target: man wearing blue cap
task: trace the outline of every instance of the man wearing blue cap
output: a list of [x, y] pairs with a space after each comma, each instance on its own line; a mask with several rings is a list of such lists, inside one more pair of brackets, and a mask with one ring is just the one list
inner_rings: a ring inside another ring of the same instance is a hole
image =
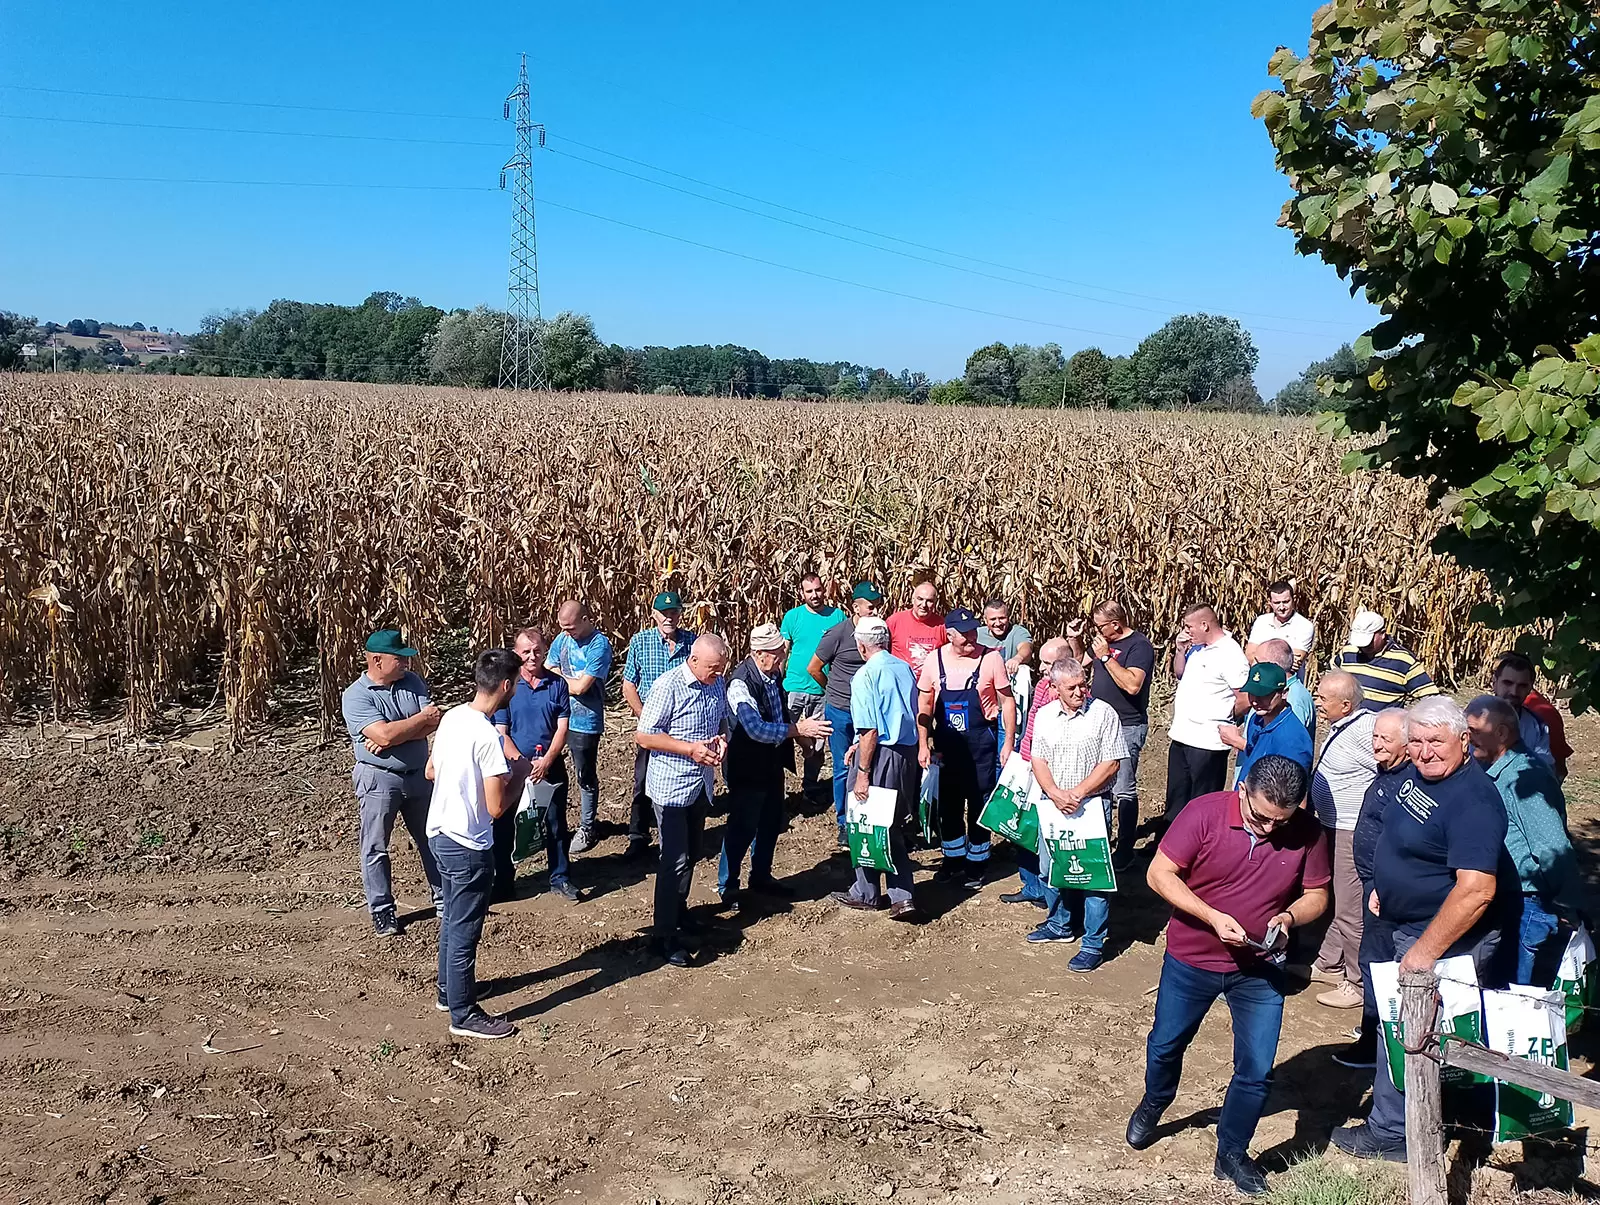
[[389, 844], [396, 816], [400, 816], [417, 847], [436, 910], [441, 898], [441, 880], [425, 832], [431, 789], [425, 773], [429, 752], [428, 739], [440, 722], [441, 712], [432, 702], [428, 685], [408, 667], [417, 650], [406, 645], [397, 629], [373, 632], [365, 644], [366, 672], [342, 693], [342, 713], [351, 738], [355, 762], [352, 781], [359, 802], [363, 886], [375, 931], [383, 937], [400, 933], [392, 884]]
[[[926, 770], [936, 752], [940, 761], [939, 790], [940, 831], [943, 859], [937, 878], [958, 881], [974, 891], [982, 886], [990, 851], [990, 834], [977, 821], [998, 780], [999, 748], [1015, 748], [1017, 715], [1011, 685], [1000, 649], [984, 649], [976, 639], [981, 622], [971, 610], [958, 609], [945, 616], [943, 626], [949, 642], [933, 651], [923, 663], [919, 678], [919, 762]], [[1003, 746], [996, 730], [998, 721], [1003, 731]]]
[[[637, 721], [656, 682], [669, 671], [687, 663], [696, 637], [693, 631], [679, 626], [683, 604], [675, 591], [661, 591], [652, 601], [653, 625], [635, 635], [629, 642], [623, 675], [622, 692], [625, 702]], [[636, 858], [648, 853], [654, 811], [646, 786], [649, 757], [647, 748], [639, 747], [636, 753], [634, 772], [634, 792], [631, 806], [627, 857]]]

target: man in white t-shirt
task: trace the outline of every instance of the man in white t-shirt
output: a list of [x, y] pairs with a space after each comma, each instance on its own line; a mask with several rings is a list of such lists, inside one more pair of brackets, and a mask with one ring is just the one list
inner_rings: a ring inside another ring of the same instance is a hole
[[1220, 735], [1220, 725], [1233, 723], [1249, 704], [1240, 692], [1251, 671], [1244, 651], [1227, 631], [1221, 628], [1212, 606], [1197, 602], [1181, 612], [1181, 629], [1174, 642], [1171, 668], [1178, 681], [1173, 701], [1164, 821], [1169, 824], [1193, 798], [1223, 790], [1226, 777], [1229, 748]]
[[506, 1019], [487, 1015], [477, 1004], [476, 953], [494, 887], [494, 821], [517, 805], [506, 788], [510, 770], [491, 716], [508, 705], [523, 664], [512, 650], [496, 649], [480, 653], [474, 667], [475, 697], [470, 703], [450, 709], [440, 720], [425, 773], [434, 785], [426, 825], [429, 846], [438, 865], [443, 887], [443, 904], [440, 920], [437, 1009], [450, 1012], [450, 1032], [457, 1036], [493, 1039], [510, 1037], [517, 1031]]
[[1315, 640], [1315, 625], [1298, 611], [1295, 587], [1285, 579], [1273, 582], [1268, 587], [1269, 610], [1255, 619], [1246, 642], [1245, 652], [1251, 663], [1261, 659], [1256, 647], [1270, 639], [1284, 639], [1290, 646], [1294, 655], [1293, 674], [1304, 679], [1306, 662]]

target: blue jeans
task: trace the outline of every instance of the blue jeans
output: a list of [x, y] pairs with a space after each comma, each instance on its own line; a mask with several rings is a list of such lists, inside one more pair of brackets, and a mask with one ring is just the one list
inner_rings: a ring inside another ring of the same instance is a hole
[[1025, 848], [1019, 848], [1018, 853], [1019, 860], [1018, 871], [1021, 882], [1020, 893], [1029, 899], [1046, 899], [1046, 888], [1037, 870], [1028, 863], [1032, 856]]
[[1536, 893], [1523, 893], [1514, 983], [1544, 987], [1554, 982], [1565, 946], [1558, 917], [1545, 907]]
[[783, 825], [783, 789], [781, 780], [776, 785], [732, 787], [720, 859], [717, 888], [719, 894], [725, 897], [738, 891], [741, 867], [748, 851], [751, 859], [749, 882], [753, 885], [772, 882], [772, 864], [776, 844]]
[[850, 711], [825, 702], [823, 715], [832, 728], [829, 738], [829, 745], [833, 779], [833, 791], [837, 825], [841, 831], [845, 828], [848, 768], [846, 764], [846, 756], [855, 735]]
[[1090, 954], [1102, 955], [1109, 926], [1110, 899], [1106, 894], [1072, 889], [1059, 889], [1046, 885], [1041, 885], [1047, 914], [1043, 927], [1056, 935], [1067, 936], [1074, 932], [1073, 919], [1075, 911], [1082, 911], [1082, 949]]
[[461, 1024], [476, 1011], [476, 954], [495, 881], [494, 850], [472, 850], [440, 834], [428, 839], [442, 882], [443, 894], [438, 957], [438, 990], [450, 1007], [451, 1024]]
[[1175, 1099], [1185, 1052], [1218, 995], [1225, 997], [1230, 1012], [1233, 1032], [1233, 1073], [1225, 1096], [1217, 1129], [1218, 1154], [1246, 1154], [1262, 1113], [1270, 1089], [1283, 1012], [1283, 986], [1276, 969], [1267, 966], [1232, 972], [1204, 971], [1177, 960], [1170, 953], [1165, 955], [1157, 996], [1153, 1026], [1147, 1042], [1145, 1101], [1163, 1111]]

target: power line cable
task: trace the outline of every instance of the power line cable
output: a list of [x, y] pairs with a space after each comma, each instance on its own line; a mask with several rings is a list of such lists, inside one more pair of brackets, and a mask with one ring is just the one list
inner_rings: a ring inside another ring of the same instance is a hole
[[291, 131], [141, 122], [8, 113], [0, 113], [0, 119], [107, 127], [131, 128], [178, 132], [195, 132], [220, 134], [406, 143], [441, 146], [480, 147], [504, 150], [507, 144], [503, 141], [477, 141], [423, 138], [372, 134], [358, 134], [318, 131]]
[[[923, 250], [1020, 274], [1134, 298], [1159, 302], [1181, 308], [1187, 308], [1192, 304], [1161, 296], [1111, 287], [972, 256], [945, 248], [918, 242], [800, 209], [684, 174], [601, 147], [579, 141], [564, 134], [555, 133], [551, 138], [669, 176], [788, 212]], [[1282, 319], [1284, 315], [1206, 306], [1202, 303], [1199, 307], [1242, 317]], [[1338, 320], [1295, 318], [1293, 321], [1345, 327], [1349, 325]]]
[[[993, 273], [944, 262], [911, 252], [882, 246], [843, 234], [798, 222], [683, 188], [552, 147], [546, 146], [545, 151], [639, 181], [768, 220], [866, 248], [946, 269], [1019, 287], [1024, 287], [1098, 304], [1132, 310], [1171, 318], [1174, 312], [1136, 304], [1095, 297], [1082, 293], [1010, 278]], [[1308, 332], [1292, 331], [1274, 327], [1257, 326], [1253, 329], [1293, 335], [1308, 335]], [[894, 238], [894, 236], [876, 235], [881, 238]], [[941, 250], [940, 254], [955, 254]]]
[[[691, 176], [563, 135], [554, 135], [558, 140], [666, 175], [774, 208], [879, 238], [969, 262], [1020, 274], [1108, 293], [1162, 303], [1180, 310], [1191, 308], [1192, 303], [1158, 295], [1117, 288], [1041, 272], [911, 240], [797, 208]], [[89, 119], [0, 113], [0, 118], [73, 124], [194, 132], [368, 141], [493, 148], [498, 149], [504, 145], [500, 142], [421, 138], [393, 136], [335, 133], [312, 131], [283, 131], [137, 122], [119, 122], [106, 119]], [[213, 104], [343, 114], [467, 120], [499, 120], [458, 114], [416, 112], [286, 104], [132, 94], [0, 84], [0, 87], [43, 93], [192, 104]], [[1284, 320], [1285, 315], [1211, 306], [1198, 302], [1198, 308], [1237, 318]], [[1057, 290], [1046, 290], [1104, 304], [1151, 313], [1166, 314], [1170, 312]], [[576, 160], [665, 188], [671, 186], [566, 152], [558, 152]], [[1346, 328], [1349, 324], [1340, 320], [1290, 317], [1290, 322]], [[990, 276], [989, 278], [1014, 285], [1039, 288], [1025, 282]], [[924, 260], [954, 270], [963, 270], [956, 266]], [[712, 203], [727, 204], [714, 198], [699, 197]], [[782, 221], [767, 215], [745, 210], [771, 220]], [[813, 231], [833, 237], [841, 237], [824, 231]], [[894, 253], [890, 248], [872, 248]], [[735, 123], [729, 123], [737, 128], [748, 129]], [[1277, 332], [1293, 334], [1301, 332]]]
[[[718, 246], [546, 199], [544, 205], [693, 247], [851, 287], [948, 309], [1070, 332], [1137, 343], [1140, 337], [984, 309], [844, 278]], [[343, 182], [232, 180], [209, 178], [178, 178], [0, 171], [2, 177], [90, 181], [223, 186], [382, 189], [493, 193], [500, 190], [483, 186], [420, 185], [385, 182]], [[1304, 340], [1316, 337], [1296, 332], [1276, 332]]]
[[499, 122], [501, 118], [484, 114], [467, 114], [386, 110], [211, 98], [198, 98], [124, 93], [0, 83], [0, 88], [45, 94], [197, 105], [214, 105], [294, 111], [334, 113], [352, 115], [471, 121], [488, 121]]

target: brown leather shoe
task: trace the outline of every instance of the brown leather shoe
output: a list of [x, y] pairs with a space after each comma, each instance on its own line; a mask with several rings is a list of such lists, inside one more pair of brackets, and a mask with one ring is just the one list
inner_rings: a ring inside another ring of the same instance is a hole
[[876, 911], [878, 906], [875, 902], [866, 902], [861, 900], [848, 891], [836, 891], [831, 893], [828, 898], [833, 902], [851, 909], [863, 911]]
[[900, 903], [892, 904], [889, 910], [889, 919], [897, 921], [915, 921], [920, 919], [920, 913], [913, 901], [905, 901]]

